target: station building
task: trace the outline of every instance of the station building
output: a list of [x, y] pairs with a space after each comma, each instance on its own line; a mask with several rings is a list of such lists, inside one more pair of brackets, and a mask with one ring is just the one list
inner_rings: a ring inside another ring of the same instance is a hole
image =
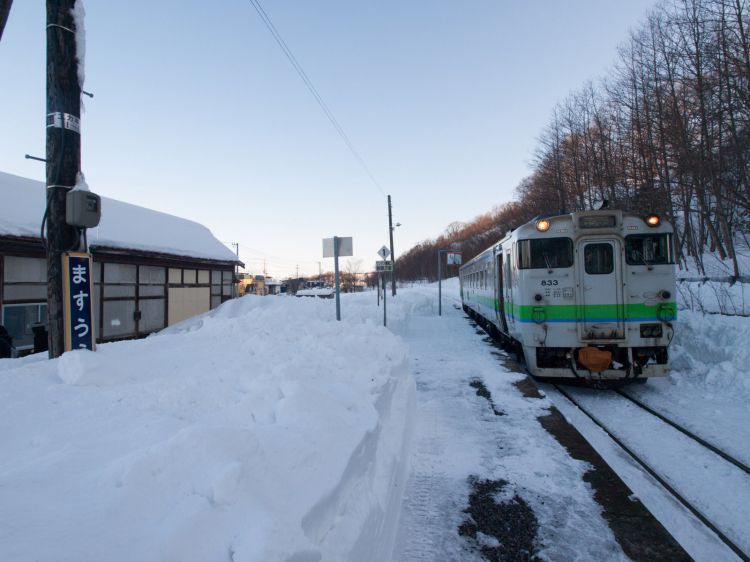
[[[90, 252], [93, 256], [95, 329], [98, 343], [140, 337], [216, 307], [233, 296], [234, 268], [242, 265], [232, 251], [215, 238], [207, 228], [195, 222], [102, 196], [102, 215], [100, 225], [87, 233]], [[20, 353], [34, 349], [34, 329], [46, 324], [47, 274], [45, 251], [40, 232], [46, 203], [45, 183], [0, 172], [0, 323], [6, 327]]]

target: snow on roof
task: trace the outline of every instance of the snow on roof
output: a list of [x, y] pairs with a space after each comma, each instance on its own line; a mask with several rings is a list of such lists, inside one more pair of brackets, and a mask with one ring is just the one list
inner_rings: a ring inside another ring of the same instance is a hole
[[[209, 229], [198, 223], [171, 215], [102, 196], [102, 215], [100, 225], [96, 228], [87, 230], [90, 247], [104, 247], [152, 252], [197, 258], [236, 262], [238, 257], [211, 234]], [[40, 237], [40, 228], [45, 206], [45, 183], [0, 172], [0, 225], [0, 236]]]

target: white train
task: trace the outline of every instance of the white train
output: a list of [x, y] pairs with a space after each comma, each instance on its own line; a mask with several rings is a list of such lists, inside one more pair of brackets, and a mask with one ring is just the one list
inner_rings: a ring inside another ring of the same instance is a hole
[[497, 335], [507, 348], [523, 356], [529, 372], [537, 377], [578, 378], [591, 380], [642, 379], [666, 375], [668, 368], [668, 347], [673, 335], [673, 323], [676, 318], [673, 227], [656, 215], [640, 217], [614, 210], [580, 211], [534, 220], [518, 228], [460, 268], [461, 293], [464, 310]]

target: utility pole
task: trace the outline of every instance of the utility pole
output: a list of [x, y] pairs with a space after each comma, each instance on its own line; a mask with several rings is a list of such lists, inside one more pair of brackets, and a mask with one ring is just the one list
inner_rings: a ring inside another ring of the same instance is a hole
[[12, 4], [12, 0], [0, 0], [0, 41], [2, 38], [3, 32], [8, 18], [10, 9]]
[[[233, 294], [234, 298], [238, 298], [240, 296], [239, 291], [239, 265], [235, 263], [233, 285], [232, 284], [233, 289]], [[236, 255], [239, 262], [239, 243], [238, 242], [230, 244], [235, 247]]]
[[391, 259], [393, 263], [393, 268], [391, 272], [392, 291], [392, 295], [395, 296], [396, 294], [395, 262], [395, 258], [393, 240], [393, 232], [394, 228], [392, 222], [392, 217], [391, 196], [389, 195], [387, 196], [388, 202], [389, 232], [390, 240], [390, 251]]
[[47, 55], [46, 74], [47, 78], [46, 171], [47, 194], [46, 223], [47, 227], [46, 242], [47, 243], [49, 358], [59, 357], [64, 351], [64, 327], [62, 253], [77, 250], [81, 246], [78, 230], [66, 223], [66, 194], [76, 185], [80, 167], [80, 97], [81, 93], [78, 75], [78, 64], [76, 48], [76, 26], [72, 12], [75, 0], [46, 0], [47, 18]]

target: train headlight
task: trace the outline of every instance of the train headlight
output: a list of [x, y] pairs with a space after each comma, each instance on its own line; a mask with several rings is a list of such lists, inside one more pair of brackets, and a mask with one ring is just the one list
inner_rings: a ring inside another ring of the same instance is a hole
[[551, 224], [549, 220], [545, 219], [539, 219], [541, 220], [537, 221], [536, 226], [537, 230], [541, 232], [545, 232], [550, 229]]
[[659, 216], [655, 214], [649, 214], [645, 219], [645, 221], [648, 226], [653, 227], [659, 226], [661, 220]]

